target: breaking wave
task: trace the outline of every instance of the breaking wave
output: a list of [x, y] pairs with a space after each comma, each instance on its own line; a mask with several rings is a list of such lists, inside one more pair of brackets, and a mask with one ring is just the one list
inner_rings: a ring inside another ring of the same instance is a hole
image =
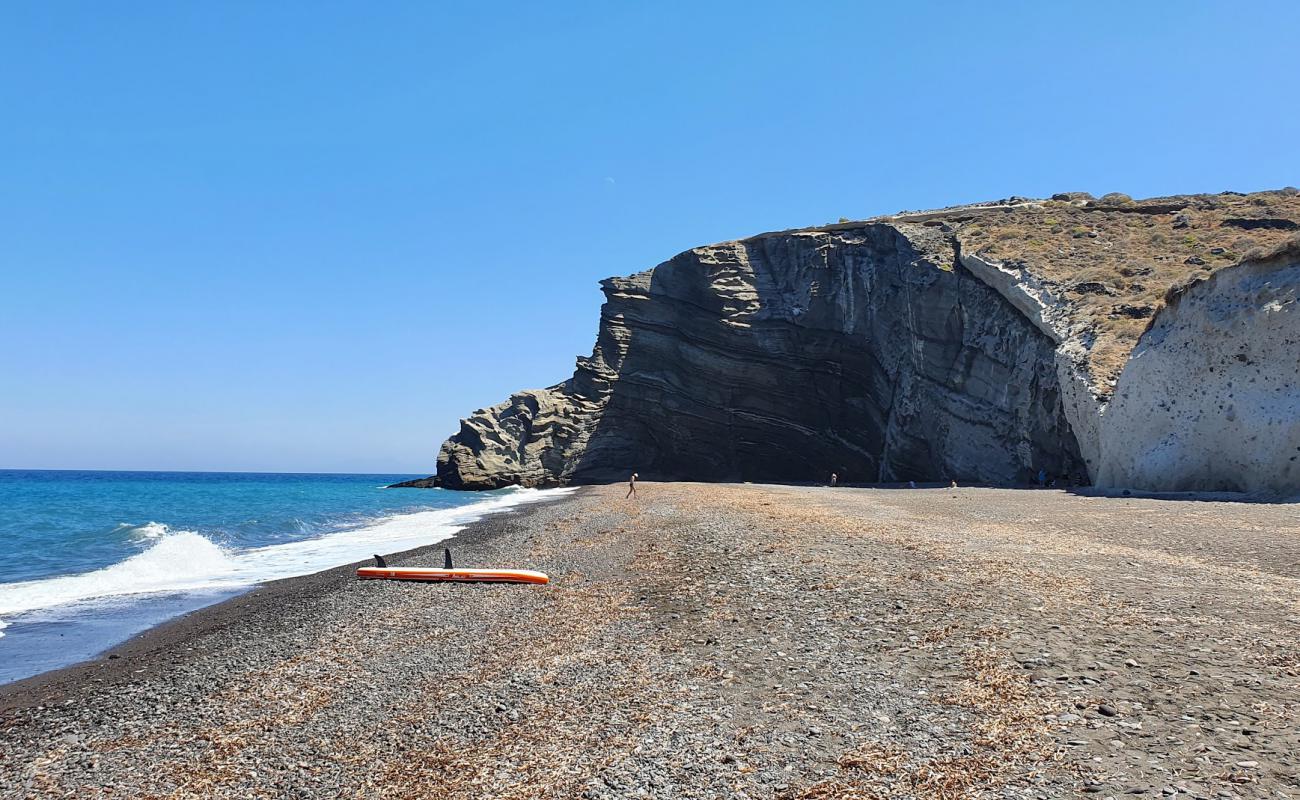
[[569, 489], [520, 489], [464, 506], [383, 517], [357, 529], [336, 532], [315, 538], [252, 548], [223, 548], [198, 531], [172, 530], [157, 522], [133, 527], [131, 536], [151, 542], [148, 548], [108, 567], [83, 573], [0, 585], [0, 617], [61, 606], [78, 605], [125, 596], [247, 587], [271, 580], [302, 575], [367, 558], [374, 553], [390, 553], [444, 541], [466, 525], [486, 515], [569, 492]]

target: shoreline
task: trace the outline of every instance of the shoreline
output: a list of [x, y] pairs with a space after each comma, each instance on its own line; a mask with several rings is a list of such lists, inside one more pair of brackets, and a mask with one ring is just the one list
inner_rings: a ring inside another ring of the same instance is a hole
[[[345, 567], [279, 582], [136, 637], [118, 659], [92, 662], [42, 676], [18, 692], [0, 690], [0, 797], [74, 798], [93, 785], [104, 796], [192, 797], [591, 798], [999, 797], [1012, 800], [1073, 796], [1272, 797], [1295, 786], [1300, 774], [1300, 618], [1300, 528], [1289, 506], [1080, 496], [1062, 491], [869, 489], [644, 482], [638, 500], [624, 501], [622, 485], [597, 486], [478, 521], [453, 540], [465, 562], [536, 568], [552, 576], [546, 587], [356, 581]], [[393, 555], [397, 563], [438, 563], [440, 544]]]
[[[88, 659], [0, 685], [0, 718], [7, 712], [58, 702], [67, 694], [93, 681], [112, 682], [126, 675], [147, 675], [175, 661], [175, 657], [162, 658], [186, 641], [234, 624], [242, 617], [261, 612], [279, 602], [306, 599], [336, 589], [347, 579], [354, 581], [356, 568], [372, 563], [373, 559], [366, 559], [304, 575], [288, 577], [253, 585], [231, 597], [182, 614], [135, 634]], [[493, 523], [515, 515], [526, 515], [534, 510], [575, 496], [577, 492], [496, 511], [467, 525], [449, 537], [432, 544], [384, 555], [396, 562], [420, 557], [453, 546], [473, 547], [495, 534]]]

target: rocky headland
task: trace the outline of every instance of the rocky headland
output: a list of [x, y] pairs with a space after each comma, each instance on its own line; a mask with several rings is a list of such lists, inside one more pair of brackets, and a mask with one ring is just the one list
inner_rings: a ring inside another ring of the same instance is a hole
[[435, 477], [405, 485], [469, 489], [604, 482], [638, 470], [643, 477], [698, 480], [822, 481], [833, 472], [854, 483], [954, 480], [1000, 485], [1024, 484], [1042, 472], [1064, 482], [1147, 490], [1300, 491], [1300, 242], [1300, 195], [1286, 189], [1250, 194], [1185, 195], [1136, 201], [1124, 195], [1059, 194], [1045, 201], [1021, 198], [780, 232], [695, 248], [644, 272], [601, 282], [605, 294], [596, 345], [568, 380], [551, 388], [519, 391], [502, 404], [473, 412], [439, 451]]

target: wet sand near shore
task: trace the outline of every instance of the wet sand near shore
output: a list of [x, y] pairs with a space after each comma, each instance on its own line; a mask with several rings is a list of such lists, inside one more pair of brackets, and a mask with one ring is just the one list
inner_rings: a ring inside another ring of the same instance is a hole
[[[804, 798], [1300, 797], [1300, 506], [1089, 497], [1058, 492], [979, 489], [870, 489], [642, 483], [638, 500], [624, 500], [625, 486], [588, 487], [567, 498], [482, 520], [452, 540], [460, 564], [541, 569], [553, 577], [550, 587], [358, 582], [349, 567], [277, 582], [149, 632], [96, 661], [0, 688], [0, 797]], [[435, 546], [390, 559], [393, 565], [439, 565], [441, 549]]]

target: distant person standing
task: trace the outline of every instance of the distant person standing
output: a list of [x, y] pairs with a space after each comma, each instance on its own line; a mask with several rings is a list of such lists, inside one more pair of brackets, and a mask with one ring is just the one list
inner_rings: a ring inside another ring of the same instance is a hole
[[1044, 469], [1040, 468], [1037, 475], [1037, 481], [1040, 488], [1045, 488], [1047, 483], [1047, 475]]
[[832, 472], [830, 476], [830, 486], [833, 487], [837, 486], [838, 478], [838, 473]]
[[625, 498], [625, 500], [634, 496], [638, 496], [636, 482], [638, 478], [638, 474], [633, 472], [629, 480], [629, 491]]

